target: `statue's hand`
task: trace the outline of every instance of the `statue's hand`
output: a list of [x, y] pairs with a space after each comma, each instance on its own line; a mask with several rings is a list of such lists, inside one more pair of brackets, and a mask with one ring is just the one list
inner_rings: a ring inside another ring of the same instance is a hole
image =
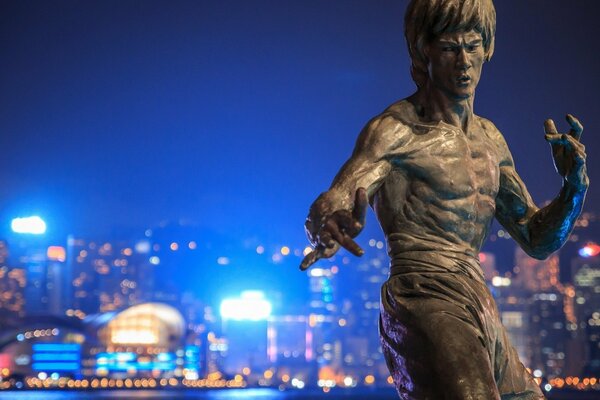
[[587, 188], [589, 181], [586, 171], [585, 160], [586, 160], [585, 147], [580, 141], [583, 128], [580, 122], [569, 113], [566, 117], [567, 121], [571, 127], [570, 133], [562, 134], [558, 133], [554, 123], [551, 119], [546, 120], [544, 125], [545, 131], [545, 138], [551, 145], [555, 166], [558, 173], [571, 185], [578, 189], [582, 189]]
[[341, 210], [335, 212], [324, 220], [315, 237], [316, 241], [314, 250], [306, 255], [299, 268], [304, 271], [321, 258], [328, 258], [332, 256], [339, 250], [340, 246], [346, 249], [356, 256], [362, 256], [364, 253], [363, 249], [353, 240], [362, 230], [364, 226], [368, 201], [366, 190], [364, 188], [360, 188], [356, 191], [353, 211]]

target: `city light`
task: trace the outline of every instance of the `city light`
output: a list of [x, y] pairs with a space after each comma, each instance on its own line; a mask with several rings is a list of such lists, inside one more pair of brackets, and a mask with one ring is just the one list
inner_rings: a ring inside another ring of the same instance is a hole
[[49, 260], [56, 261], [64, 262], [66, 259], [66, 250], [64, 247], [60, 246], [50, 246], [47, 250], [47, 257]]
[[496, 287], [507, 287], [511, 285], [511, 278], [496, 276], [492, 278], [492, 285]]
[[220, 309], [221, 316], [225, 319], [238, 320], [249, 320], [254, 321], [265, 320], [271, 315], [272, 307], [271, 303], [264, 298], [264, 293], [257, 291], [243, 291], [239, 298], [231, 298], [223, 300]]
[[11, 223], [11, 228], [13, 232], [23, 234], [27, 234], [40, 235], [46, 233], [46, 223], [38, 216], [32, 216], [28, 217], [17, 218], [13, 219]]
[[578, 251], [580, 256], [585, 258], [594, 257], [600, 254], [600, 245], [598, 245], [594, 243], [589, 243]]

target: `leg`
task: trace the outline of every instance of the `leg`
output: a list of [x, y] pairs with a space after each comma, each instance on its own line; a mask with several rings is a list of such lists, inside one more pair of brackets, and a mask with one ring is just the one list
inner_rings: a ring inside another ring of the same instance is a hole
[[483, 332], [483, 323], [486, 319], [485, 313], [476, 311], [472, 304], [477, 294], [467, 283], [459, 285], [440, 274], [433, 277], [413, 274], [393, 277], [382, 288], [380, 328], [380, 335], [384, 354], [401, 400], [501, 400], [496, 383], [490, 348], [493, 344]]
[[496, 377], [502, 400], [545, 400], [543, 393], [531, 375], [527, 371], [519, 359], [516, 351], [509, 341], [508, 336], [504, 327], [500, 325], [499, 330], [498, 340], [496, 344], [495, 359], [495, 367]]
[[412, 400], [500, 400], [487, 350], [473, 330], [464, 328], [465, 323], [452, 316], [441, 313], [430, 315], [431, 328], [424, 331], [413, 327], [411, 332], [403, 331], [401, 324], [389, 327], [389, 320], [383, 316], [380, 321], [382, 348], [390, 371], [401, 399]]

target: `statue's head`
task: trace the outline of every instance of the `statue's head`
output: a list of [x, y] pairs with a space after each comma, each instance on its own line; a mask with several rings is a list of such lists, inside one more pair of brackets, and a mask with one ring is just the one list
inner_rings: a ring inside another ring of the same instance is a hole
[[428, 61], [425, 51], [426, 45], [444, 33], [476, 31], [481, 34], [486, 61], [490, 60], [494, 51], [494, 40], [496, 25], [496, 15], [492, 0], [411, 0], [405, 16], [405, 34], [412, 63], [411, 74], [418, 87], [423, 86], [428, 78]]

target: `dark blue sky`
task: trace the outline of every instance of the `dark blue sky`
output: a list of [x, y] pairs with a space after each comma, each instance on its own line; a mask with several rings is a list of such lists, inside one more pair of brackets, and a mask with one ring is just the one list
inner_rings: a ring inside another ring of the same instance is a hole
[[[49, 220], [53, 233], [99, 234], [115, 227], [151, 227], [163, 220], [188, 219], [212, 230], [243, 236], [254, 235], [292, 243], [304, 242], [303, 221], [310, 203], [327, 185], [352, 149], [356, 136], [366, 121], [393, 102], [413, 92], [403, 31], [403, 16], [407, 1], [250, 1], [127, 1], [39, 1], [5, 0], [0, 3], [0, 183], [0, 224], [5, 227], [14, 215], [38, 212]], [[559, 191], [561, 180], [554, 172], [549, 149], [543, 138], [543, 120], [551, 116], [565, 130], [564, 113], [571, 112], [583, 121], [591, 185], [586, 209], [598, 211], [600, 173], [599, 46], [597, 31], [600, 2], [593, 0], [496, 0], [498, 19], [496, 54], [485, 67], [476, 100], [476, 112], [493, 120], [506, 137], [521, 175], [538, 204], [553, 197]]]

